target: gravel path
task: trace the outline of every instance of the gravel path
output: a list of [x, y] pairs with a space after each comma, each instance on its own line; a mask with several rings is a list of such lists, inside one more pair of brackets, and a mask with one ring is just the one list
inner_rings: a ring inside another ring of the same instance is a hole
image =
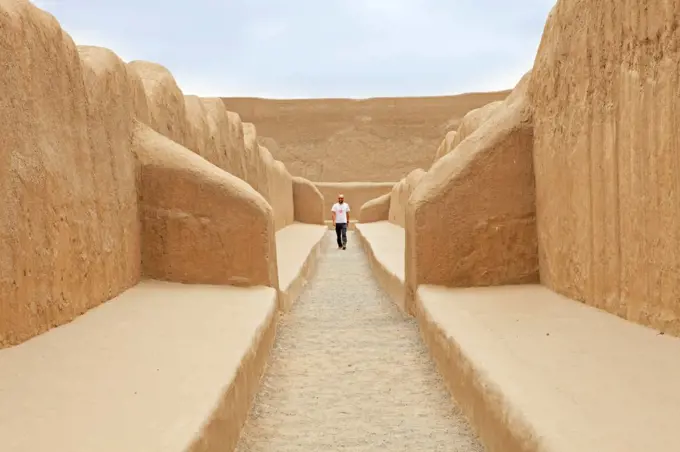
[[[474, 452], [483, 450], [461, 414], [452, 402], [420, 338], [415, 322], [404, 318], [374, 280], [366, 258], [354, 233], [349, 233], [347, 251], [338, 250], [332, 243], [319, 265], [317, 273], [290, 312], [281, 321], [274, 349], [258, 395], [238, 447], [237, 452], [388, 451], [459, 451]], [[334, 241], [334, 232], [329, 232], [325, 240]]]

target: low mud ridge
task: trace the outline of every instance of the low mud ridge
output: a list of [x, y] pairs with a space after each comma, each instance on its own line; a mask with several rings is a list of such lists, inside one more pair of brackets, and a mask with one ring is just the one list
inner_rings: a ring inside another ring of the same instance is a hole
[[[475, 452], [483, 450], [465, 419], [450, 398], [420, 338], [416, 323], [403, 317], [372, 277], [368, 262], [354, 233], [349, 233], [347, 251], [331, 246], [319, 265], [317, 273], [291, 311], [281, 321], [275, 346], [258, 395], [238, 447], [237, 452], [376, 451], [458, 451]], [[330, 231], [325, 240], [334, 241], [334, 233]]]

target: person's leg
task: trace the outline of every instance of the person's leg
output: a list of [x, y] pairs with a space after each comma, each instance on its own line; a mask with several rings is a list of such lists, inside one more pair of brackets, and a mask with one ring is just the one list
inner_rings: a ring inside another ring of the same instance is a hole
[[347, 243], [347, 231], [348, 225], [346, 222], [344, 225], [343, 223], [342, 234], [342, 241], [343, 247], [345, 247]]
[[336, 223], [335, 228], [336, 232], [336, 236], [338, 247], [341, 248], [342, 246], [341, 236], [342, 226], [341, 224]]

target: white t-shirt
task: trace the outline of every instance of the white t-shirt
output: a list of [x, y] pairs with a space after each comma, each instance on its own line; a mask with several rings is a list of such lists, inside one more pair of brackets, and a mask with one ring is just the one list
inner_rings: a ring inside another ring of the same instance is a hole
[[350, 207], [346, 202], [342, 204], [336, 202], [330, 211], [335, 212], [335, 222], [340, 224], [347, 223], [347, 212], [350, 212]]

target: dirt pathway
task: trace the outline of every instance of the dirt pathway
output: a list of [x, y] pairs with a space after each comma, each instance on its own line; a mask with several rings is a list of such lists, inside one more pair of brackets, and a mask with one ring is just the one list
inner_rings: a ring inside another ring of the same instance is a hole
[[[404, 319], [373, 278], [366, 258], [354, 233], [349, 233], [349, 243], [346, 252], [332, 246], [319, 264], [318, 272], [288, 315], [282, 319], [268, 368], [238, 448], [237, 452], [388, 451], [456, 451], [475, 452], [483, 450], [461, 414], [453, 404], [429, 357], [413, 320]], [[335, 240], [330, 232], [325, 240]]]

